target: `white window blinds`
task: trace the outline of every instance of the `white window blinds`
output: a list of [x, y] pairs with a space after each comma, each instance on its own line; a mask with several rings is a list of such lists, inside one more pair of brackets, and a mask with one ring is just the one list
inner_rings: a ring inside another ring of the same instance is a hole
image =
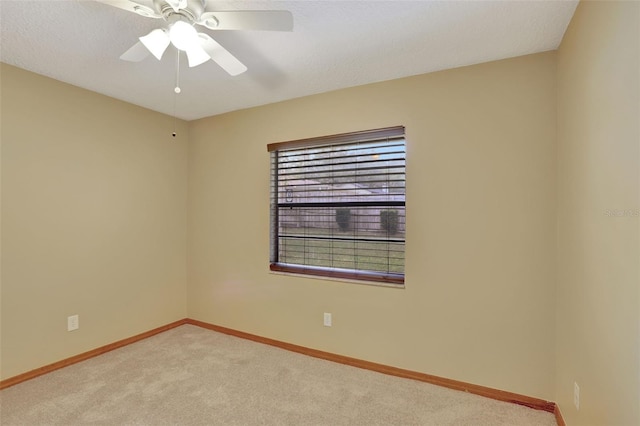
[[405, 223], [405, 164], [406, 156], [404, 126], [274, 144], [268, 146], [271, 156], [271, 243], [270, 262], [272, 270], [398, 284], [404, 283]]

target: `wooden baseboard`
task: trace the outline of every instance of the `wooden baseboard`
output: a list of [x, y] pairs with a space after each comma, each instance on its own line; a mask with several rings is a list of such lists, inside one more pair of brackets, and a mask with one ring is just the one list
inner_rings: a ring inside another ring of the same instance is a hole
[[555, 403], [536, 398], [482, 386], [399, 368], [326, 352], [297, 345], [259, 336], [227, 328], [192, 319], [187, 319], [186, 323], [230, 335], [269, 345], [310, 356], [373, 371], [394, 376], [416, 380], [456, 390], [463, 391], [497, 400], [508, 402], [556, 414], [556, 419], [560, 415]]
[[556, 422], [558, 426], [566, 426], [566, 424], [562, 416], [560, 409], [558, 405], [554, 404], [554, 410], [553, 412], [555, 416]]
[[143, 333], [103, 346], [63, 360], [38, 368], [16, 376], [0, 381], [0, 389], [6, 388], [62, 368], [97, 356], [105, 353], [139, 341], [168, 330], [188, 323], [188, 319], [183, 319], [178, 321], [165, 325]]
[[559, 426], [566, 426], [559, 409], [555, 403], [536, 398], [445, 378], [367, 361], [309, 348], [203, 322], [187, 318], [166, 325], [95, 349], [36, 369], [4, 380], [0, 381], [0, 390], [62, 368], [128, 345], [182, 325], [188, 324], [287, 350], [309, 356], [373, 371], [394, 376], [416, 380], [456, 390], [463, 391], [501, 401], [513, 403], [524, 406], [553, 413]]

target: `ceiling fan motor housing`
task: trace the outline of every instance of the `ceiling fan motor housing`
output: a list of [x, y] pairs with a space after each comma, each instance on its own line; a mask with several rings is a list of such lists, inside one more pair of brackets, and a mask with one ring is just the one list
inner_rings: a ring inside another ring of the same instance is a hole
[[178, 15], [184, 17], [192, 24], [198, 21], [205, 9], [205, 0], [187, 0], [187, 4], [186, 8], [181, 8], [176, 12], [168, 2], [164, 0], [152, 0], [157, 13], [163, 17], [167, 21], [174, 15]]

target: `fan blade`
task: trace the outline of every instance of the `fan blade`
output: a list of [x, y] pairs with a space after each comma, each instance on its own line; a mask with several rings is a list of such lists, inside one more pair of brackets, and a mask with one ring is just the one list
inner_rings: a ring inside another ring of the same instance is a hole
[[125, 10], [136, 13], [144, 17], [157, 18], [155, 19], [162, 18], [162, 15], [158, 13], [155, 9], [154, 4], [152, 0], [96, 0], [94, 1], [112, 6]]
[[215, 62], [228, 73], [233, 76], [239, 75], [247, 70], [247, 67], [223, 47], [209, 36], [203, 33], [198, 34], [202, 41], [202, 47], [211, 58]]
[[256, 30], [279, 31], [293, 31], [293, 17], [290, 11], [213, 11], [203, 13], [197, 23], [210, 29], [217, 30]]
[[169, 36], [164, 29], [155, 29], [145, 36], [140, 37], [139, 40], [158, 60], [162, 60], [161, 59], [169, 44], [170, 44], [170, 40]]
[[188, 59], [189, 67], [194, 67], [199, 65], [207, 61], [211, 58], [207, 52], [203, 48], [199, 46], [195, 46], [185, 51]]
[[147, 57], [150, 52], [146, 48], [140, 41], [133, 45], [133, 46], [120, 56], [120, 59], [127, 61], [133, 62], [137, 62], [141, 61]]

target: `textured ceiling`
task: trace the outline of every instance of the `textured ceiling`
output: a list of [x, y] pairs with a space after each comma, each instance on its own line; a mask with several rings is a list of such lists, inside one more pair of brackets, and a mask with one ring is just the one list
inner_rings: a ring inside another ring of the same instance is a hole
[[164, 23], [94, 1], [0, 0], [0, 22], [1, 28], [0, 61], [154, 110], [189, 120], [331, 90], [556, 49], [577, 6], [577, 1], [304, 1], [212, 1], [217, 10], [290, 10], [294, 18], [294, 32], [205, 31], [248, 66], [246, 73], [232, 78], [212, 61], [190, 69], [181, 59], [180, 75], [182, 94], [174, 95], [176, 55], [170, 50], [160, 62], [151, 56], [139, 63], [124, 62], [118, 58], [142, 36]]

